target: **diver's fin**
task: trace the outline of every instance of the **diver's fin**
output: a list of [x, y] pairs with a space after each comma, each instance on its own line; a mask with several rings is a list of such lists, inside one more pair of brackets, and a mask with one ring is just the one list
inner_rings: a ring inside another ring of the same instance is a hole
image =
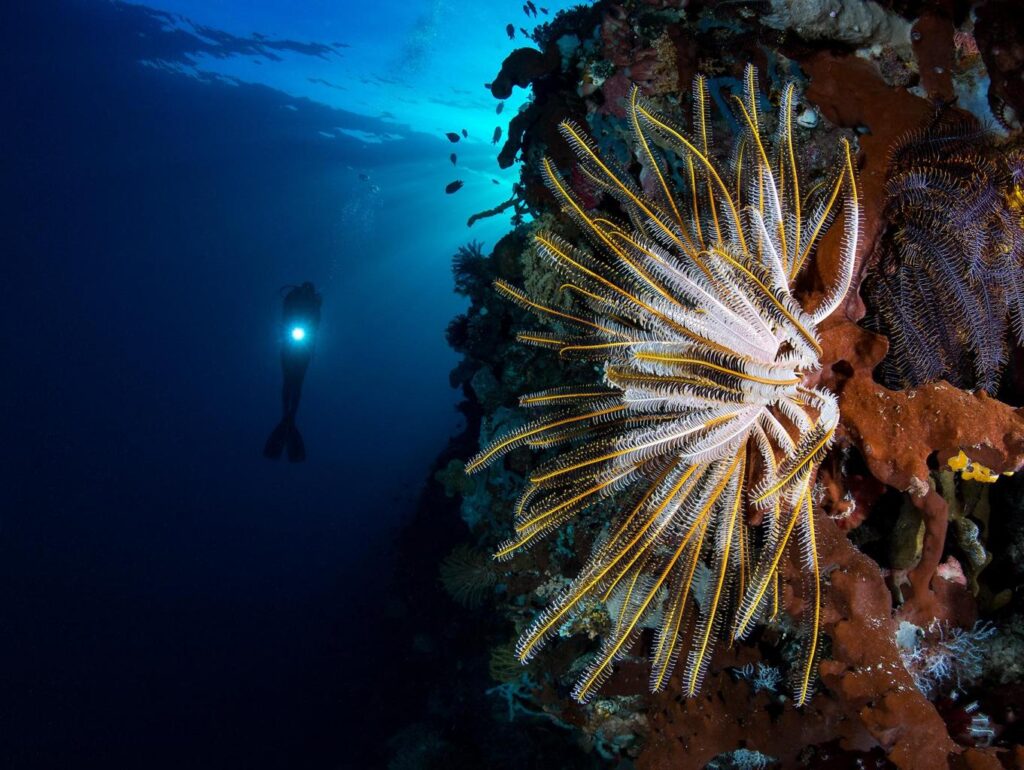
[[306, 457], [304, 443], [300, 433], [292, 422], [287, 433], [287, 448], [288, 460], [293, 463], [305, 461]]
[[275, 427], [266, 442], [263, 452], [265, 457], [272, 460], [276, 460], [280, 459], [284, 450], [287, 441], [291, 426], [288, 421], [283, 420]]

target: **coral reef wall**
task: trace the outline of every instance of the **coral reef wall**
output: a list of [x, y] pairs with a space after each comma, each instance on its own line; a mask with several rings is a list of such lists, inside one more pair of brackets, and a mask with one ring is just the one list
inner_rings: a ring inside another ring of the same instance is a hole
[[[602, 0], [546, 20], [531, 33], [538, 48], [522, 48], [508, 57], [489, 87], [498, 100], [518, 87], [531, 89], [531, 101], [509, 121], [497, 162], [522, 168], [513, 230], [487, 256], [471, 243], [455, 259], [456, 286], [472, 303], [448, 328], [448, 341], [464, 357], [450, 379], [466, 395], [472, 442], [481, 445], [526, 421], [516, 406], [520, 394], [594, 379], [594, 363], [562, 361], [548, 351], [515, 343], [515, 332], [536, 326], [526, 313], [490, 290], [495, 278], [522, 286], [554, 308], [565, 306], [559, 282], [530, 246], [531, 234], [544, 227], [573, 238], [539, 172], [546, 154], [589, 208], [603, 203], [603, 192], [578, 170], [556, 128], [565, 119], [587, 127], [602, 154], [616, 160], [644, 184], [626, 120], [626, 99], [633, 84], [670, 114], [685, 115], [689, 85], [698, 71], [706, 75], [710, 98], [723, 108], [740, 88], [745, 64], [758, 65], [761, 89], [777, 106], [785, 81], [799, 84], [794, 114], [810, 174], [824, 176], [841, 138], [856, 148], [863, 216], [854, 290], [820, 328], [823, 365], [815, 383], [837, 394], [841, 416], [836, 443], [817, 476], [814, 503], [824, 583], [824, 648], [819, 689], [808, 705], [795, 709], [779, 682], [797, 654], [795, 622], [804, 608], [798, 592], [783, 590], [780, 615], [750, 639], [718, 649], [700, 697], [682, 698], [678, 677], [662, 694], [648, 694], [646, 661], [629, 656], [585, 707], [570, 700], [570, 688], [610, 622], [607, 606], [588, 605], [524, 668], [510, 654], [516, 637], [577, 573], [601, 526], [598, 510], [509, 562], [488, 565], [479, 558], [507, 538], [531, 459], [528, 450], [514, 450], [479, 476], [465, 477], [458, 457], [439, 470], [435, 480], [460, 506], [468, 541], [441, 564], [441, 578], [455, 600], [502, 619], [503, 636], [478, 650], [493, 682], [488, 694], [522, 730], [557, 728], [600, 761], [639, 768], [802, 767], [994, 768], [1024, 766], [1024, 482], [1011, 474], [1024, 464], [1024, 419], [1017, 308], [986, 316], [971, 244], [940, 240], [940, 229], [920, 226], [921, 211], [987, 200], [995, 224], [985, 230], [987, 255], [1020, 249], [1023, 199], [1017, 168], [1024, 101], [1024, 16], [1011, 0], [971, 4], [948, 1], [774, 0], [756, 3], [649, 0], [616, 3]], [[911, 320], [906, 328], [871, 287], [911, 230], [921, 246], [947, 257], [974, 327], [957, 326], [958, 314], [917, 307], [925, 297], [950, 303], [949, 288], [920, 288], [936, 272], [926, 253], [900, 263], [919, 301], [896, 303]], [[923, 133], [938, 123], [990, 127], [982, 147], [939, 165], [942, 147]], [[838, 238], [825, 237], [816, 263], [796, 289], [811, 306], [833, 282], [840, 253]], [[945, 355], [961, 349], [955, 370], [923, 366], [910, 377], [896, 377], [889, 349], [929, 361], [922, 345], [946, 338]], [[892, 154], [911, 136], [934, 142], [908, 160]], [[784, 582], [800, 581], [796, 561], [782, 565]], [[1013, 282], [1020, 268], [1001, 261]]]

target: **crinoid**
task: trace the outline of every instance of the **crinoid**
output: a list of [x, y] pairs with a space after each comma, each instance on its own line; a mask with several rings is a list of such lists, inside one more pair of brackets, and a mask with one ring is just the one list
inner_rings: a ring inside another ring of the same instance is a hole
[[[466, 467], [472, 473], [519, 446], [564, 447], [564, 451], [537, 467], [516, 506], [515, 534], [496, 554], [506, 559], [601, 499], [613, 496], [615, 510], [580, 574], [522, 635], [516, 652], [524, 663], [592, 597], [615, 609], [603, 644], [574, 689], [574, 697], [585, 702], [635, 642], [643, 625], [655, 625], [650, 683], [654, 692], [665, 687], [687, 638], [690, 650], [681, 675], [685, 694], [696, 695], [723, 627], [735, 638], [746, 635], [762, 615], [778, 611], [780, 563], [790, 545], [798, 547], [807, 578], [806, 657], [794, 671], [796, 702], [804, 704], [812, 689], [819, 632], [820, 590], [811, 487], [816, 467], [830, 445], [838, 419], [837, 401], [829, 392], [805, 386], [803, 377], [820, 366], [816, 325], [840, 305], [852, 278], [859, 223], [855, 176], [850, 147], [844, 140], [837, 170], [805, 201], [793, 143], [794, 86], [785, 89], [773, 142], [758, 108], [755, 70], [747, 68], [744, 95], [732, 97], [743, 134], [734, 142], [728, 173], [712, 155], [707, 91], [702, 76], [694, 84], [695, 130], [691, 138], [632, 90], [628, 110], [637, 156], [648, 178], [647, 192], [620, 167], [599, 155], [579, 128], [567, 122], [560, 127], [589, 182], [616, 201], [625, 219], [585, 210], [547, 158], [542, 164], [546, 181], [564, 211], [589, 241], [589, 247], [572, 244], [550, 232], [536, 234], [536, 247], [562, 276], [579, 313], [545, 306], [503, 282], [496, 290], [554, 324], [555, 331], [520, 334], [523, 341], [604, 363], [603, 383], [580, 387], [570, 385], [522, 397], [522, 405], [552, 412], [484, 448]], [[834, 287], [813, 310], [802, 309], [789, 290], [833, 218], [845, 191], [844, 234]], [[762, 525], [747, 526], [747, 513], [756, 511]], [[679, 159], [671, 163], [654, 145]]]
[[973, 119], [937, 115], [929, 127], [905, 136], [892, 151], [886, 187], [886, 214], [891, 226], [882, 241], [878, 265], [864, 283], [864, 296], [870, 309], [865, 325], [888, 336], [891, 350], [878, 372], [883, 383], [893, 388], [912, 387], [942, 378], [961, 388], [981, 388], [995, 393], [1010, 352], [1010, 325], [1018, 344], [1024, 344], [1024, 231], [1020, 222], [1021, 185], [1024, 180], [1024, 155], [1019, 150], [1004, 153], [994, 149], [988, 136]]
[[440, 564], [439, 573], [441, 584], [452, 599], [467, 608], [475, 608], [480, 606], [497, 581], [497, 576], [486, 551], [480, 551], [467, 545], [463, 544], [455, 547]]

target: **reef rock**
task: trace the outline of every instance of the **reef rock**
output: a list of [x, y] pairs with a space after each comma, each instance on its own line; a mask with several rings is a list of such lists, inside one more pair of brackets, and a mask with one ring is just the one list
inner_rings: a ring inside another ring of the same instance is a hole
[[779, 29], [789, 29], [806, 40], [828, 40], [861, 47], [872, 45], [907, 45], [910, 41], [910, 23], [871, 0], [771, 0], [771, 12], [761, 20], [765, 25]]

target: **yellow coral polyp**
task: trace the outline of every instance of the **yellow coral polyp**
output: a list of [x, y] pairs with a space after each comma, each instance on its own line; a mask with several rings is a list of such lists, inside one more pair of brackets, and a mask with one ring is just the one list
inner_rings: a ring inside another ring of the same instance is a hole
[[994, 474], [991, 470], [977, 463], [972, 463], [968, 470], [962, 474], [962, 478], [968, 480], [973, 480], [985, 483], [994, 483], [998, 478], [998, 474]]
[[[955, 472], [960, 472], [962, 480], [969, 480], [978, 481], [984, 483], [993, 483], [998, 480], [999, 476], [990, 469], [976, 462], [972, 462], [968, 456], [961, 450], [955, 457], [951, 457], [947, 462], [950, 469]], [[1002, 475], [1012, 475], [1011, 471]]]
[[951, 457], [947, 462], [950, 469], [955, 472], [960, 472], [966, 469], [970, 462], [966, 454], [961, 450], [955, 457]]

